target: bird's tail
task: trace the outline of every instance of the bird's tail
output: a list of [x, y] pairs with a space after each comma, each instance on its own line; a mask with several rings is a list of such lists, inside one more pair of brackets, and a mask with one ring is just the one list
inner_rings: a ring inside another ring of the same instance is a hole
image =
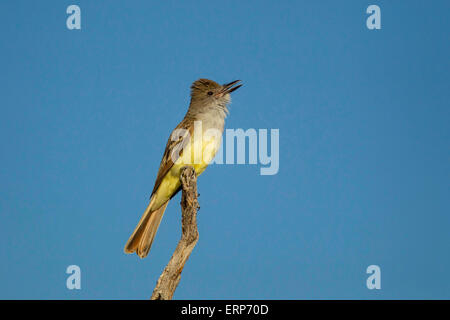
[[152, 210], [153, 201], [150, 201], [149, 205], [143, 214], [140, 220], [133, 233], [130, 237], [125, 246], [124, 251], [126, 253], [131, 253], [136, 252], [140, 258], [145, 258], [148, 254], [164, 213], [165, 210], [169, 201], [165, 203], [158, 209]]

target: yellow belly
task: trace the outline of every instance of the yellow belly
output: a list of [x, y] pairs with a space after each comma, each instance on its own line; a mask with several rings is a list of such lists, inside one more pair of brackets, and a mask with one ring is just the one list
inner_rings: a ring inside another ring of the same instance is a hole
[[153, 208], [158, 208], [171, 198], [175, 192], [181, 185], [179, 177], [182, 168], [188, 165], [192, 166], [198, 176], [202, 173], [213, 159], [220, 146], [220, 139], [212, 137], [207, 139], [204, 138], [203, 141], [191, 139], [191, 143], [186, 146], [183, 150], [182, 155], [174, 164], [171, 169], [166, 175], [154, 195], [154, 201]]

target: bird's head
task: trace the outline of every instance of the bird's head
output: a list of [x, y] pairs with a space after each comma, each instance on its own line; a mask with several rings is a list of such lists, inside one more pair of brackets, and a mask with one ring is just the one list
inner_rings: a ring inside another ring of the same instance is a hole
[[221, 85], [212, 80], [206, 79], [199, 79], [194, 82], [191, 87], [191, 103], [198, 103], [204, 105], [222, 105], [226, 106], [230, 101], [230, 93], [242, 86], [241, 81], [237, 80]]

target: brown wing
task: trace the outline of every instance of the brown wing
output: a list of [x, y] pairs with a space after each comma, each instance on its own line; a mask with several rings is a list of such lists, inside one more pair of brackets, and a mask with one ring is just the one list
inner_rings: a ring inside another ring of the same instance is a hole
[[161, 161], [155, 184], [150, 197], [156, 192], [166, 174], [169, 172], [173, 165], [182, 154], [184, 147], [188, 144], [193, 133], [193, 129], [194, 129], [192, 120], [184, 118], [178, 125], [174, 130], [168, 140], [165, 150], [164, 154]]

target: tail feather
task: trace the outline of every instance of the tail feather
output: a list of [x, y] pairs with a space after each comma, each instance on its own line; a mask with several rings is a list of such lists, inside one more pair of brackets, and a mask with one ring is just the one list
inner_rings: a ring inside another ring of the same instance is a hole
[[151, 201], [142, 216], [132, 235], [130, 237], [125, 246], [124, 251], [126, 253], [131, 253], [136, 252], [141, 259], [147, 256], [163, 216], [165, 210], [168, 204], [168, 201], [164, 204], [158, 209], [152, 211], [152, 201]]

